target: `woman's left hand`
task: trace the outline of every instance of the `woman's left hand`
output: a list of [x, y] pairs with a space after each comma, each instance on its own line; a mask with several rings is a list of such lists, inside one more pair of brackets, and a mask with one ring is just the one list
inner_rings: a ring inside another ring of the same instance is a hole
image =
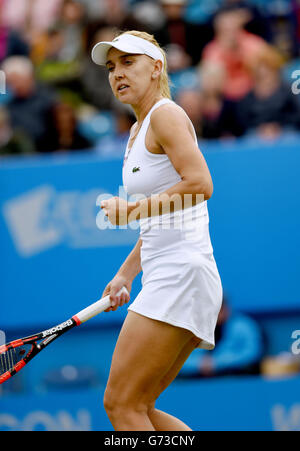
[[129, 216], [134, 207], [135, 206], [133, 202], [128, 202], [121, 198], [117, 197], [114, 197], [107, 200], [101, 202], [101, 207], [108, 218], [112, 225], [119, 225], [117, 226], [125, 225], [129, 223]]

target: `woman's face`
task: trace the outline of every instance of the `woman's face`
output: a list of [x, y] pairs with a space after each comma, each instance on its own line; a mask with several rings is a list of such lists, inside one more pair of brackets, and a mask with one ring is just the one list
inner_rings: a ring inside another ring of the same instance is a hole
[[109, 72], [109, 80], [113, 93], [118, 100], [125, 104], [129, 104], [134, 105], [138, 104], [141, 99], [152, 90], [158, 89], [157, 88], [152, 81], [156, 79], [159, 72], [156, 68], [157, 64], [149, 57], [145, 55], [133, 55], [127, 54], [116, 49], [113, 48], [108, 52], [106, 65]]

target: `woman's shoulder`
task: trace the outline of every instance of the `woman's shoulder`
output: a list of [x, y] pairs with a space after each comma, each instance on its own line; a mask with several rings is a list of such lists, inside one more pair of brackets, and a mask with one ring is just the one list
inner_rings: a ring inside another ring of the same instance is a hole
[[173, 101], [168, 102], [161, 105], [156, 109], [152, 112], [151, 118], [151, 122], [153, 123], [163, 121], [167, 121], [169, 122], [173, 120], [173, 121], [182, 120], [186, 121], [188, 118], [187, 114], [183, 109], [183, 108]]
[[184, 109], [176, 103], [172, 101], [164, 104], [160, 106], [152, 113], [150, 121], [151, 125], [154, 130], [162, 130], [166, 127], [179, 130], [184, 127], [191, 128], [191, 121]]

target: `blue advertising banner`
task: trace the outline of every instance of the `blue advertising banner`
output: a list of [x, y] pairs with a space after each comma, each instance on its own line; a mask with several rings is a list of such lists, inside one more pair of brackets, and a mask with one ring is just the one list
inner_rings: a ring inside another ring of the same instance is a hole
[[[1, 268], [0, 299], [0, 329], [32, 328], [37, 325], [46, 327], [64, 320], [100, 297], [104, 288], [114, 275], [135, 244], [138, 238], [138, 229], [117, 230], [105, 228], [103, 217], [98, 218], [102, 231], [95, 225], [99, 209], [96, 203], [99, 195], [120, 196], [122, 164], [121, 160], [105, 161], [92, 154], [2, 160], [0, 168], [0, 264]], [[213, 196], [209, 203], [211, 237], [224, 288], [233, 306], [239, 310], [252, 312], [279, 311], [287, 309], [300, 309], [299, 284], [300, 250], [299, 172], [300, 162], [299, 142], [288, 144], [246, 145], [241, 142], [225, 145], [201, 146], [212, 174], [215, 188]], [[113, 315], [101, 315], [96, 321], [120, 321], [127, 312], [124, 308]], [[140, 288], [139, 276], [133, 286], [132, 300]]]
[[[96, 203], [98, 197], [105, 194], [109, 197], [119, 195], [120, 176], [122, 168], [121, 162], [103, 162], [94, 157], [73, 157], [31, 159], [27, 161], [3, 164], [0, 168], [0, 223], [1, 277], [0, 292], [1, 302], [0, 329], [24, 327], [31, 327], [36, 324], [47, 325], [63, 320], [100, 298], [106, 285], [111, 280], [138, 239], [138, 230], [115, 230], [112, 226], [101, 231], [95, 223], [100, 210]], [[118, 319], [125, 313], [116, 312], [113, 318]]]
[[[244, 377], [204, 381], [176, 382], [163, 394], [157, 405], [159, 409], [167, 412], [181, 419], [195, 431], [300, 431], [300, 377], [269, 381], [259, 377]], [[20, 396], [12, 396], [0, 398], [0, 431], [18, 430], [77, 431], [112, 431], [112, 427], [103, 408], [103, 395], [104, 389], [90, 389], [65, 392], [52, 392]]]
[[300, 256], [300, 211], [299, 207], [300, 189], [299, 171], [300, 163], [300, 140], [293, 142], [253, 142], [241, 141], [234, 144], [203, 146], [207, 150], [205, 156], [212, 174], [214, 183], [214, 193], [209, 202], [211, 235], [216, 259], [222, 278], [224, 289], [232, 305], [237, 309], [254, 313], [276, 312], [300, 309], [299, 280]]

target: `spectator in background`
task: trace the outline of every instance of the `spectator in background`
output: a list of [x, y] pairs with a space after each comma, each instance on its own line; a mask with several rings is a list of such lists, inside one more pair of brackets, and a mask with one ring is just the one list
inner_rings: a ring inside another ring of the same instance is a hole
[[94, 21], [90, 20], [88, 27], [88, 33], [93, 36], [100, 29], [104, 27], [113, 27], [119, 30], [129, 30], [148, 31], [147, 26], [141, 21], [136, 18], [132, 13], [129, 7], [129, 0], [94, 0], [98, 3], [101, 16], [100, 18]]
[[244, 15], [244, 27], [247, 32], [257, 35], [261, 37], [266, 41], [270, 41], [272, 36], [271, 29], [271, 25], [269, 17], [265, 14], [256, 6], [254, 2], [249, 2], [249, 0], [224, 0], [223, 5], [234, 8], [239, 9], [240, 13]]
[[37, 73], [40, 80], [44, 82], [53, 84], [60, 87], [78, 92], [81, 69], [81, 63], [86, 45], [85, 12], [83, 5], [79, 2], [74, 0], [64, 0], [61, 9], [61, 15], [59, 20], [56, 25], [37, 37], [33, 42], [31, 55], [32, 59], [37, 68]]
[[130, 106], [125, 105], [121, 104], [117, 104], [114, 108], [115, 118], [115, 132], [114, 136], [106, 136], [99, 140], [95, 147], [95, 152], [105, 158], [124, 158], [124, 148], [126, 148], [132, 126], [136, 123], [136, 117], [133, 111]]
[[225, 72], [223, 66], [217, 63], [211, 62], [204, 62], [200, 67], [199, 73], [200, 75], [200, 87], [196, 90], [183, 90], [178, 94], [177, 101], [187, 113], [191, 119], [195, 128], [198, 138], [203, 139], [216, 139], [220, 138], [240, 136], [242, 132], [241, 128], [236, 120], [236, 115], [235, 111], [236, 107], [235, 103], [225, 98], [223, 93], [225, 80]]
[[100, 110], [111, 110], [115, 102], [108, 80], [107, 72], [106, 68], [95, 64], [90, 57], [92, 49], [96, 43], [103, 41], [112, 41], [116, 35], [116, 28], [109, 26], [99, 29], [89, 37], [87, 44], [86, 55], [83, 61], [81, 76], [81, 82], [84, 102], [85, 101]]
[[[32, 45], [32, 53], [35, 61], [39, 63], [48, 58], [49, 57], [58, 61], [72, 61], [81, 56], [85, 45], [85, 29], [86, 23], [85, 10], [83, 6], [79, 1], [73, 0], [63, 0], [58, 20], [50, 27], [42, 33], [37, 36]], [[54, 42], [52, 45], [52, 39]]]
[[246, 315], [241, 313], [235, 312], [230, 308], [226, 299], [223, 299], [223, 304], [219, 315], [215, 334], [216, 342], [216, 346], [214, 350], [210, 352], [198, 348], [193, 352], [184, 365], [179, 375], [183, 377], [210, 377], [226, 375], [245, 374], [259, 374], [259, 365], [265, 350], [264, 338], [259, 326], [253, 319]]
[[300, 130], [300, 107], [295, 95], [292, 94], [291, 86], [283, 81], [281, 74], [281, 69], [283, 62], [282, 57], [273, 49], [271, 48], [260, 56], [258, 63], [253, 70], [254, 86], [250, 93], [245, 96], [238, 104], [237, 109], [237, 119], [245, 133], [255, 133], [265, 139], [276, 139], [283, 131], [290, 130], [295, 131]]
[[56, 25], [48, 29], [47, 31], [40, 35], [38, 37], [32, 45], [31, 52], [31, 58], [36, 67], [38, 68], [42, 65], [45, 65], [50, 62], [61, 62], [60, 55], [61, 54], [64, 42], [63, 41], [63, 32], [60, 26]]
[[64, 0], [62, 6], [60, 18], [58, 22], [63, 35], [63, 44], [59, 54], [59, 58], [64, 61], [72, 61], [82, 56], [86, 37], [85, 34], [86, 18], [84, 6], [78, 1], [74, 0]]
[[33, 143], [26, 134], [12, 128], [10, 121], [9, 116], [7, 112], [4, 108], [0, 108], [0, 156], [17, 155], [33, 154], [35, 152]]
[[251, 89], [253, 85], [253, 79], [252, 68], [256, 65], [258, 56], [264, 49], [267, 44], [263, 39], [244, 30], [245, 18], [244, 13], [235, 8], [228, 7], [218, 11], [214, 20], [215, 37], [213, 41], [206, 46], [203, 52], [203, 60], [217, 63], [223, 66], [226, 73], [224, 88], [224, 96], [231, 100], [238, 100], [245, 96]]
[[176, 103], [181, 106], [188, 115], [192, 122], [195, 129], [196, 134], [198, 138], [202, 137], [203, 127], [203, 106], [201, 92], [197, 89], [182, 89], [178, 94], [176, 98]]
[[27, 135], [33, 141], [36, 150], [42, 152], [47, 144], [48, 137], [47, 132], [51, 126], [51, 117], [54, 104], [56, 99], [56, 95], [44, 86], [37, 83], [35, 77], [33, 64], [28, 58], [17, 56], [6, 59], [2, 65], [2, 69], [5, 73], [8, 87], [11, 89], [13, 95], [7, 106], [7, 108], [13, 128], [18, 130]]
[[5, 25], [19, 32], [28, 39], [29, 43], [37, 35], [54, 25], [60, 14], [60, 7], [63, 0], [2, 0], [4, 3], [3, 16]]
[[175, 73], [189, 68], [191, 64], [191, 59], [190, 55], [187, 54], [184, 48], [183, 48], [177, 44], [170, 44], [166, 46], [165, 45], [165, 50], [166, 54], [169, 73], [171, 75]]
[[103, 1], [102, 3], [100, 0], [78, 0], [85, 6], [87, 13], [88, 19], [90, 19], [94, 20], [99, 18], [103, 16], [104, 14], [104, 8], [102, 5]]
[[199, 67], [200, 85], [200, 89], [202, 100], [202, 130], [201, 139], [215, 139], [241, 136], [243, 131], [236, 120], [236, 102], [228, 98], [224, 95], [226, 80], [226, 72], [224, 66], [219, 63], [208, 61], [204, 61], [202, 65]]
[[85, 150], [92, 148], [92, 143], [87, 138], [82, 135], [78, 129], [77, 119], [74, 108], [69, 104], [65, 102], [58, 102], [53, 109], [53, 120], [52, 129], [49, 128], [47, 144], [44, 148], [44, 152], [70, 151]]
[[0, 63], [6, 58], [14, 55], [18, 55], [29, 56], [29, 48], [27, 43], [18, 32], [14, 31], [9, 28], [5, 22], [3, 15], [4, 0], [0, 0]]
[[156, 30], [160, 29], [163, 25], [165, 21], [165, 17], [162, 13], [160, 2], [156, 0], [155, 1], [149, 0], [141, 0], [143, 1], [131, 2], [131, 11], [135, 18], [141, 22], [149, 29], [149, 33], [154, 34]]
[[210, 40], [213, 36], [212, 32], [209, 33], [207, 29], [203, 30], [203, 26], [196, 24], [192, 24], [186, 21], [184, 15], [187, 0], [160, 0], [163, 12], [165, 16], [165, 22], [162, 27], [154, 32], [155, 37], [162, 47], [165, 47], [172, 44], [179, 46], [190, 56], [192, 65], [196, 65], [200, 60], [203, 48]]

